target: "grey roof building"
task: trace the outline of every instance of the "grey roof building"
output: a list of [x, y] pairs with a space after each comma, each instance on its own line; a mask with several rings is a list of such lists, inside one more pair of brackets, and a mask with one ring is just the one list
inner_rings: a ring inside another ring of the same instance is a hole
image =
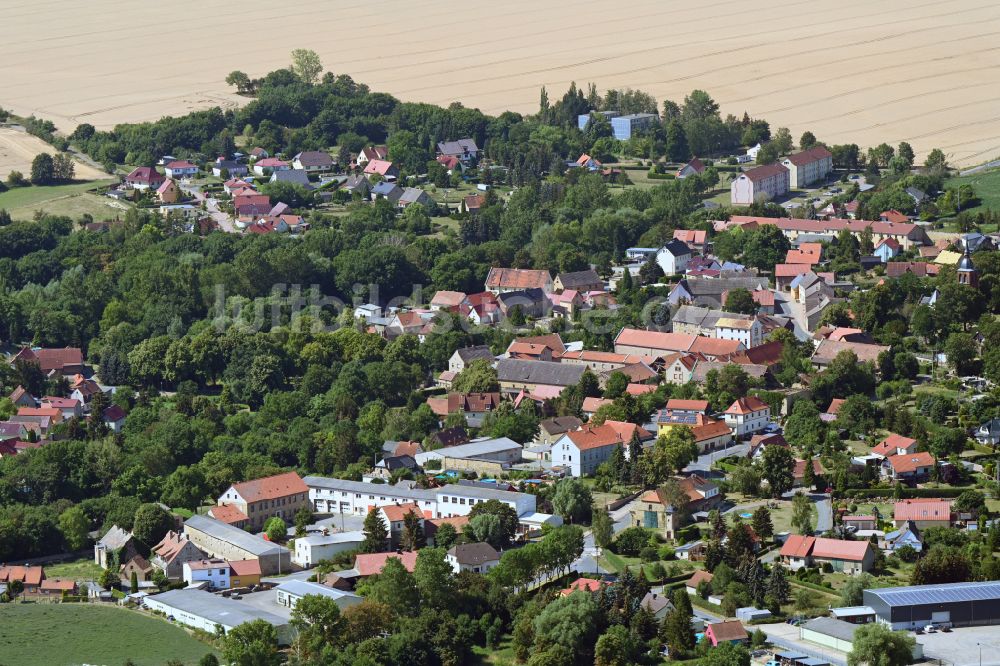
[[870, 589], [863, 591], [863, 603], [875, 610], [878, 621], [896, 630], [914, 629], [931, 624], [942, 624], [949, 623], [953, 626], [993, 625], [1000, 623], [1000, 581], [986, 581], [931, 585]]
[[447, 457], [453, 459], [467, 459], [472, 458], [502, 462], [520, 462], [522, 447], [519, 443], [505, 437], [493, 439], [478, 439], [465, 444], [419, 453], [415, 456], [417, 463], [422, 466], [429, 460], [442, 460]]
[[192, 543], [211, 556], [231, 560], [255, 559], [259, 561], [262, 574], [267, 575], [289, 570], [291, 565], [291, 553], [287, 548], [265, 540], [257, 535], [251, 534], [239, 528], [203, 515], [194, 515], [185, 522], [184, 531]]
[[498, 378], [502, 388], [515, 393], [522, 388], [530, 388], [540, 385], [562, 387], [578, 384], [586, 369], [586, 365], [566, 364], [555, 362], [512, 359], [502, 359], [498, 361], [497, 370]]
[[275, 613], [264, 610], [244, 600], [237, 600], [198, 589], [177, 589], [145, 597], [142, 602], [145, 607], [161, 612], [173, 618], [178, 623], [214, 634], [218, 625], [228, 631], [244, 623], [261, 619], [276, 627], [279, 644], [286, 645], [290, 643], [291, 637], [288, 617], [281, 613], [282, 609], [275, 607]]

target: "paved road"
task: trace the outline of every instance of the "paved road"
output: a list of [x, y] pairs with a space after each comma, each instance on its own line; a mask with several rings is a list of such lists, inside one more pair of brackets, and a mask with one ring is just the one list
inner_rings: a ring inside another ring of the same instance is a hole
[[832, 504], [829, 496], [825, 495], [818, 496], [814, 495], [811, 498], [816, 499], [817, 521], [816, 529], [817, 533], [823, 533], [833, 529], [833, 519]]
[[723, 450], [707, 453], [700, 456], [693, 462], [686, 467], [684, 471], [693, 472], [709, 472], [713, 463], [726, 457], [735, 456], [745, 456], [749, 451], [749, 444], [741, 443]]
[[231, 233], [237, 233], [240, 231], [235, 227], [234, 220], [226, 213], [221, 211], [219, 207], [218, 202], [215, 198], [208, 197], [201, 191], [199, 187], [181, 183], [181, 190], [192, 196], [199, 202], [204, 202], [206, 210], [217, 224], [221, 230]]
[[801, 641], [799, 637], [799, 628], [782, 623], [756, 625], [756, 627], [764, 631], [770, 643], [781, 649], [799, 652], [828, 662], [835, 666], [846, 666], [845, 654], [826, 647]]
[[996, 167], [1000, 167], [1000, 160], [994, 160], [984, 164], [964, 170], [961, 170], [958, 174], [962, 176], [975, 174]]

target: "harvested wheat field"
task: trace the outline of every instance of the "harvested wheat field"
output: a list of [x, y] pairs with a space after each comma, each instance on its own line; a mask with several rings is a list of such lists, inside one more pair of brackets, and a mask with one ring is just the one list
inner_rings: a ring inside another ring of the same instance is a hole
[[293, 47], [315, 49], [327, 68], [408, 100], [446, 104], [456, 100], [494, 114], [506, 109], [535, 112], [542, 84], [557, 98], [571, 82], [644, 89], [660, 99], [680, 99], [694, 87], [709, 91], [727, 113], [750, 114], [790, 128], [795, 136], [808, 129], [827, 142], [856, 142], [862, 146], [909, 140], [919, 154], [940, 146], [954, 163], [972, 164], [1000, 154], [1000, 8], [994, 0], [880, 0], [769, 0], [765, 2], [637, 0], [622, 5], [596, 0], [511, 0], [501, 3], [410, 2], [395, 0], [365, 4], [308, 1], [289, 3], [249, 0], [231, 7], [191, 0], [175, 0], [166, 12], [161, 4], [146, 2], [6, 0], [3, 15], [5, 40], [0, 49], [0, 105], [50, 118], [65, 130], [85, 121], [104, 128], [120, 122], [154, 119], [208, 106], [240, 104], [222, 82], [229, 70], [240, 69], [255, 77], [287, 63]]
[[[44, 152], [52, 154], [56, 152], [55, 148], [38, 138], [21, 131], [6, 127], [0, 127], [0, 180], [4, 180], [12, 170], [20, 171], [26, 178], [30, 176], [32, 159], [38, 154]], [[77, 160], [75, 167], [75, 180], [93, 180], [107, 177], [106, 173]]]

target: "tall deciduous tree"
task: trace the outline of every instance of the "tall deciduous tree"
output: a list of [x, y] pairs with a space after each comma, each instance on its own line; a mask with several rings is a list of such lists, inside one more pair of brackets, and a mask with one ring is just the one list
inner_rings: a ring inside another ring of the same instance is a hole
[[296, 49], [291, 52], [292, 62], [292, 70], [300, 80], [308, 84], [314, 84], [322, 72], [322, 65], [318, 54], [314, 51], [307, 49]]
[[278, 653], [278, 639], [276, 627], [264, 619], [257, 619], [238, 625], [228, 632], [224, 641], [223, 654], [227, 662], [241, 666], [272, 666], [282, 662]]
[[862, 625], [855, 633], [851, 652], [848, 655], [848, 666], [857, 666], [868, 664], [872, 666], [904, 666], [911, 662], [915, 639], [905, 632], [899, 631], [893, 631], [887, 626], [876, 623]]

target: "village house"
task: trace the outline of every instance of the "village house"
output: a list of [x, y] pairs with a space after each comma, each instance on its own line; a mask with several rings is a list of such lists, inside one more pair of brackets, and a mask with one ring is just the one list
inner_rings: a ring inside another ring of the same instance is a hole
[[42, 585], [46, 579], [44, 568], [41, 566], [25, 566], [7, 565], [5, 566], [0, 566], [0, 584], [3, 584], [5, 588], [11, 583], [16, 581], [22, 583], [23, 587], [23, 594], [30, 595], [39, 593]]
[[430, 311], [441, 311], [458, 312], [460, 306], [466, 301], [467, 296], [464, 292], [440, 290], [436, 292], [429, 304]]
[[675, 174], [677, 179], [683, 179], [689, 176], [701, 174], [705, 171], [705, 167], [702, 161], [698, 158], [694, 158], [681, 167]]
[[678, 385], [682, 385], [692, 380], [693, 374], [698, 362], [697, 357], [691, 354], [683, 353], [674, 353], [663, 356], [664, 374], [664, 381], [669, 384]]
[[164, 204], [172, 204], [177, 202], [179, 198], [179, 189], [174, 181], [170, 179], [166, 179], [157, 189], [156, 192], [157, 199]]
[[466, 394], [450, 393], [444, 397], [429, 397], [426, 402], [431, 409], [443, 422], [451, 414], [461, 414], [469, 427], [476, 428], [482, 427], [488, 415], [497, 409], [500, 404], [500, 392], [488, 392], [486, 393], [470, 393]]
[[698, 589], [702, 583], [710, 585], [713, 578], [712, 573], [704, 570], [696, 570], [691, 577], [685, 583], [685, 588], [688, 594], [693, 595], [698, 595]]
[[254, 163], [253, 168], [253, 172], [259, 176], [268, 176], [273, 173], [279, 171], [286, 171], [291, 169], [291, 166], [286, 162], [277, 158], [264, 158]]
[[735, 436], [739, 438], [759, 432], [765, 428], [770, 422], [770, 408], [768, 404], [754, 396], [748, 396], [737, 399], [724, 413], [725, 422], [732, 429]]
[[717, 647], [720, 643], [744, 644], [748, 643], [749, 637], [741, 622], [737, 620], [728, 620], [730, 621], [717, 622], [708, 624], [705, 629], [705, 639], [710, 642], [713, 647]]
[[915, 498], [895, 502], [893, 520], [896, 527], [901, 527], [907, 523], [911, 523], [918, 529], [924, 529], [928, 527], [952, 527], [954, 517], [951, 500], [934, 498]]
[[702, 253], [706, 251], [708, 238], [706, 230], [691, 230], [677, 229], [673, 231], [673, 239], [678, 240], [686, 244], [692, 252]]
[[130, 172], [125, 178], [125, 185], [131, 189], [140, 190], [155, 189], [159, 187], [165, 179], [165, 176], [157, 172], [155, 167], [137, 167]]
[[248, 168], [245, 164], [233, 160], [229, 160], [219, 157], [216, 161], [212, 163], [211, 170], [214, 177], [221, 178], [225, 177], [227, 180], [237, 178], [248, 175]]
[[378, 510], [388, 530], [390, 549], [394, 549], [399, 548], [404, 531], [406, 516], [411, 513], [417, 518], [417, 522], [422, 530], [424, 517], [417, 503], [412, 502], [403, 504], [382, 506]]
[[199, 172], [199, 167], [191, 162], [186, 160], [172, 161], [165, 165], [164, 170], [167, 177], [173, 179], [183, 179], [197, 176]]
[[249, 518], [235, 505], [217, 505], [208, 509], [206, 515], [218, 520], [242, 529], [248, 524]]
[[368, 199], [371, 192], [371, 185], [367, 178], [361, 174], [350, 174], [347, 178], [341, 185], [342, 190], [353, 196], [356, 192], [363, 199]]
[[412, 204], [419, 204], [423, 206], [428, 214], [433, 214], [437, 207], [436, 203], [425, 190], [417, 188], [408, 187], [404, 189], [396, 203], [398, 208], [402, 209]]
[[183, 563], [182, 580], [190, 586], [206, 582], [210, 590], [222, 590], [231, 588], [230, 579], [231, 570], [227, 561], [214, 558], [191, 561]]
[[673, 239], [657, 251], [656, 257], [656, 261], [665, 275], [670, 276], [676, 275], [684, 273], [688, 263], [691, 260], [692, 252], [689, 246], [683, 241], [677, 239]]
[[199, 560], [205, 558], [205, 553], [189, 540], [189, 536], [183, 532], [170, 530], [164, 536], [162, 540], [151, 549], [151, 564], [165, 574], [168, 579], [176, 580], [183, 576], [183, 565], [187, 562]]
[[932, 244], [923, 226], [912, 223], [900, 223], [833, 218], [825, 220], [756, 217], [750, 216], [732, 216], [729, 222], [732, 226], [758, 225], [769, 224], [777, 226], [792, 243], [797, 242], [799, 235], [817, 235], [837, 236], [845, 228], [859, 241], [867, 228], [871, 231], [872, 240], [876, 243], [885, 238], [891, 238], [898, 242], [903, 250]]
[[899, 435], [894, 433], [891, 433], [871, 450], [872, 454], [878, 455], [883, 458], [896, 455], [906, 455], [916, 453], [917, 440]]
[[527, 289], [540, 289], [546, 292], [551, 292], [553, 288], [553, 281], [548, 271], [523, 269], [491, 267], [485, 282], [485, 290], [497, 295], [502, 293]]
[[[539, 432], [536, 441], [541, 444], [550, 446], [563, 435], [570, 431], [578, 429], [584, 424], [577, 416], [563, 416], [561, 417], [553, 417], [542, 420], [539, 424]], [[544, 459], [550, 460], [550, 455]]]
[[109, 568], [113, 562], [126, 562], [139, 553], [139, 548], [131, 532], [125, 530], [114, 524], [94, 546], [94, 563], [104, 568]]
[[800, 188], [805, 187], [822, 180], [826, 179], [833, 170], [832, 153], [823, 146], [817, 146], [810, 149], [788, 156], [781, 160], [781, 164], [788, 170], [791, 187]]
[[781, 562], [793, 570], [797, 570], [804, 567], [820, 566], [829, 563], [834, 571], [852, 575], [856, 575], [872, 570], [875, 555], [870, 542], [866, 540], [850, 541], [792, 534], [787, 538], [780, 551]]
[[731, 204], [736, 205], [749, 205], [756, 202], [767, 201], [787, 194], [790, 189], [790, 173], [786, 166], [775, 163], [754, 168], [744, 172], [732, 180], [731, 188]]
[[400, 172], [399, 167], [393, 162], [381, 159], [376, 159], [368, 162], [364, 168], [363, 173], [370, 178], [376, 176], [380, 176], [386, 181], [392, 182], [398, 179]]
[[123, 585], [130, 583], [132, 574], [134, 573], [138, 582], [148, 582], [152, 580], [153, 573], [156, 569], [146, 558], [141, 555], [136, 555], [128, 561], [122, 564], [119, 569], [119, 576]]
[[403, 193], [403, 189], [390, 180], [385, 180], [371, 185], [370, 192], [370, 197], [373, 202], [382, 197], [395, 206], [399, 200]]
[[684, 517], [696, 512], [709, 510], [717, 506], [723, 497], [715, 484], [698, 475], [676, 479], [687, 498], [687, 504], [683, 507], [676, 507], [671, 504], [663, 488], [647, 491], [630, 508], [631, 526], [662, 530], [665, 537], [669, 539], [676, 539], [676, 533], [685, 523]]
[[455, 351], [449, 359], [449, 365], [448, 370], [457, 374], [463, 370], [476, 360], [482, 360], [486, 361], [492, 365], [496, 363], [496, 359], [488, 346], [481, 345], [471, 347], [461, 348]]
[[553, 465], [566, 467], [572, 476], [577, 477], [592, 475], [598, 466], [610, 458], [615, 448], [627, 446], [636, 433], [641, 441], [653, 439], [654, 435], [640, 426], [624, 422], [608, 420], [599, 426], [584, 426], [578, 430], [567, 432], [552, 446], [552, 461]]
[[269, 477], [237, 483], [229, 487], [218, 499], [218, 505], [234, 505], [248, 517], [248, 525], [251, 529], [260, 530], [269, 518], [277, 516], [289, 523], [293, 521], [296, 512], [302, 508], [309, 508], [308, 488], [294, 471]]
[[473, 162], [478, 159], [479, 149], [474, 139], [470, 138], [464, 138], [456, 141], [446, 141], [437, 143], [437, 153], [441, 156], [445, 156], [454, 157], [467, 164]]
[[363, 167], [373, 160], [386, 160], [388, 156], [388, 151], [386, 146], [382, 145], [383, 146], [368, 146], [362, 149], [357, 156], [355, 162], [358, 167]]
[[826, 368], [841, 352], [848, 351], [854, 353], [859, 362], [877, 363], [880, 354], [889, 350], [888, 346], [883, 345], [858, 343], [846, 341], [825, 340], [819, 342], [816, 349], [811, 358], [811, 362], [819, 369]]
[[586, 367], [556, 362], [535, 361], [516, 359], [501, 359], [497, 364], [497, 373], [502, 392], [515, 395], [522, 391], [537, 394], [540, 390], [553, 389], [556, 395], [568, 386], [576, 385], [585, 372]]
[[39, 348], [33, 349], [25, 347], [20, 350], [9, 360], [12, 367], [19, 361], [38, 364], [44, 374], [48, 377], [56, 375], [72, 375], [85, 372], [82, 350], [74, 347], [58, 348]]
[[881, 475], [893, 481], [915, 482], [929, 479], [931, 471], [936, 465], [936, 458], [928, 452], [917, 452], [912, 454], [901, 454], [888, 456], [883, 462], [881, 468]]
[[553, 288], [555, 292], [560, 293], [567, 290], [574, 290], [578, 292], [601, 291], [604, 289], [604, 283], [594, 269], [587, 269], [587, 270], [564, 273], [559, 273], [556, 277], [553, 283]]
[[330, 171], [334, 165], [334, 160], [329, 154], [323, 151], [304, 151], [297, 154], [293, 157], [292, 164], [293, 168], [297, 170], [302, 170], [311, 173], [320, 173]]
[[450, 548], [446, 554], [446, 560], [451, 566], [455, 573], [468, 572], [485, 574], [499, 564], [500, 555], [489, 543], [468, 543], [466, 544], [458, 544]]
[[874, 256], [877, 256], [882, 263], [886, 263], [897, 256], [901, 250], [899, 242], [892, 238], [884, 238], [879, 240], [874, 249]]
[[184, 524], [184, 535], [208, 556], [232, 561], [237, 560], [259, 560], [262, 575], [271, 575], [291, 570], [291, 553], [287, 548], [264, 539], [254, 534], [203, 515], [197, 514], [187, 519]]
[[748, 318], [724, 317], [717, 320], [714, 337], [723, 340], [731, 340], [740, 342], [745, 349], [756, 346], [763, 342], [763, 326], [757, 318]]

